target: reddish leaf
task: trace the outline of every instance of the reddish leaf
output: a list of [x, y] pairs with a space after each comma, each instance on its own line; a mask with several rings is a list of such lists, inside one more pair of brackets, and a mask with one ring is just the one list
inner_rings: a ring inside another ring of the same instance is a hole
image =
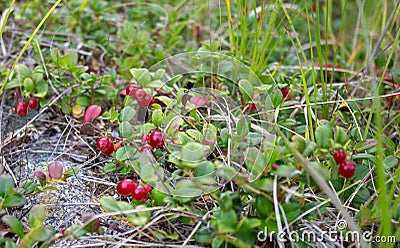
[[60, 179], [62, 177], [63, 173], [63, 167], [61, 163], [59, 162], [52, 162], [48, 167], [48, 172], [50, 177], [56, 179]]
[[195, 104], [196, 108], [199, 108], [203, 106], [207, 103], [208, 99], [206, 98], [201, 97], [197, 96], [193, 96], [189, 101], [191, 102], [189, 103]]
[[84, 119], [85, 122], [91, 122], [100, 115], [102, 110], [100, 106], [94, 105], [92, 105], [88, 107], [85, 112]]

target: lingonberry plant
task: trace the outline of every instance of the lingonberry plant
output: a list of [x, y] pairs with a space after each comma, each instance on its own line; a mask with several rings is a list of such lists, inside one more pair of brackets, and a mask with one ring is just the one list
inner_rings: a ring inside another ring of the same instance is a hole
[[[85, 245], [89, 242], [107, 243], [111, 246], [169, 246], [258, 247], [287, 245], [275, 233], [290, 231], [320, 235], [315, 230], [338, 230], [338, 218], [347, 221], [345, 232], [374, 231], [373, 237], [399, 237], [400, 216], [398, 180], [399, 176], [399, 88], [400, 81], [398, 35], [398, 1], [376, 0], [373, 6], [358, 1], [308, 1], [245, 1], [227, 0], [223, 6], [205, 1], [197, 1], [195, 5], [168, 0], [155, 3], [127, 1], [55, 1], [51, 9], [37, 1], [9, 1], [2, 1], [1, 44], [0, 92], [2, 96], [0, 185], [0, 247], [36, 247]], [[290, 246], [363, 246], [363, 240], [332, 240], [325, 236], [320, 240], [293, 240]], [[41, 162], [45, 156], [67, 162]], [[57, 200], [75, 202], [49, 202], [55, 193]], [[72, 213], [79, 213], [81, 218], [72, 218]], [[62, 229], [58, 234], [50, 226]], [[394, 242], [386, 242], [386, 247], [394, 246]], [[271, 235], [272, 241], [262, 239]], [[355, 23], [354, 16], [362, 21]]]

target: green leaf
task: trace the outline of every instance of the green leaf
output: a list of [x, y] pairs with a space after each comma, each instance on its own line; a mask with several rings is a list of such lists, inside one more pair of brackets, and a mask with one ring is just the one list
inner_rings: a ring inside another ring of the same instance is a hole
[[162, 80], [165, 74], [165, 70], [163, 69], [158, 69], [154, 74], [153, 78], [155, 79]]
[[10, 89], [20, 87], [23, 85], [22, 81], [21, 81], [17, 79], [12, 79], [11, 81], [7, 82], [7, 85], [6, 83], [5, 89]]
[[128, 203], [127, 203], [126, 209], [124, 207], [125, 206], [121, 206], [118, 201], [111, 197], [107, 196], [104, 196], [99, 199], [100, 206], [107, 212], [120, 212], [121, 210], [120, 208], [123, 207], [123, 209], [122, 210], [129, 210], [134, 208]]
[[212, 240], [213, 236], [211, 231], [210, 228], [210, 227], [205, 226], [197, 230], [194, 236], [194, 241], [195, 239], [196, 243], [203, 244], [210, 244]]
[[126, 146], [123, 146], [116, 151], [116, 159], [122, 161], [126, 161], [124, 160], [131, 159], [136, 153], [136, 149], [133, 147], [128, 145], [124, 145]]
[[21, 238], [23, 238], [24, 234], [24, 230], [22, 225], [20, 221], [15, 217], [10, 215], [6, 215], [2, 217], [2, 222], [3, 222], [16, 234]]
[[175, 196], [184, 197], [194, 197], [202, 194], [203, 192], [193, 181], [189, 180], [180, 180], [176, 185], [176, 190], [175, 188], [174, 194]]
[[336, 130], [335, 141], [340, 144], [343, 145], [345, 145], [348, 140], [348, 136], [345, 130], [342, 128], [338, 126], [336, 126]]
[[12, 190], [10, 190], [7, 196], [4, 198], [2, 206], [3, 208], [12, 207], [20, 207], [28, 203], [25, 197], [21, 194], [16, 193]]
[[394, 156], [387, 156], [384, 160], [384, 164], [386, 168], [386, 169], [390, 169], [396, 166], [397, 165], [399, 165], [399, 158]]
[[124, 121], [119, 125], [119, 129], [118, 127], [120, 133], [122, 137], [123, 138], [128, 139], [132, 137], [133, 133], [133, 129], [130, 123], [126, 121]]
[[208, 161], [204, 161], [200, 163], [199, 163], [194, 172], [194, 175], [197, 177], [199, 177], [211, 174], [214, 172], [215, 168], [214, 164], [212, 162]]
[[249, 126], [248, 126], [249, 124], [246, 118], [242, 117], [238, 122], [237, 127], [237, 134], [242, 137], [244, 137], [248, 135], [249, 131]]
[[41, 98], [45, 97], [48, 93], [49, 86], [47, 81], [43, 80], [40, 80], [36, 85], [36, 93], [32, 95], [39, 98]]
[[248, 80], [242, 79], [239, 82], [239, 89], [241, 93], [245, 98], [251, 100], [254, 94], [254, 90], [252, 85]]
[[129, 213], [125, 213], [126, 216], [129, 222], [133, 224], [133, 225], [140, 226], [146, 225], [149, 221], [151, 216], [151, 211], [147, 210], [148, 211], [142, 211], [147, 208], [143, 205], [139, 205], [137, 206], [136, 206], [135, 210], [137, 210], [137, 212]]
[[138, 85], [145, 86], [151, 81], [151, 76], [150, 72], [146, 69], [141, 68], [137, 69], [138, 68], [134, 68], [129, 70], [134, 79], [137, 81]]
[[130, 122], [135, 117], [136, 113], [136, 112], [132, 107], [128, 106], [124, 108], [123, 108], [120, 113], [119, 120], [122, 122], [127, 121], [125, 122]]
[[295, 174], [296, 170], [296, 168], [292, 166], [284, 165], [279, 165], [277, 169], [274, 171], [274, 175], [275, 174], [282, 177], [286, 177], [290, 178], [291, 177]]
[[272, 192], [273, 188], [273, 179], [269, 178], [261, 178], [261, 179], [255, 182], [254, 185], [257, 189], [268, 192]]
[[86, 95], [82, 95], [78, 96], [78, 97], [76, 101], [76, 103], [84, 107], [89, 107], [92, 103], [92, 98], [90, 96]]
[[28, 233], [24, 236], [23, 240], [21, 240], [20, 247], [26, 248], [24, 247], [30, 247], [37, 242], [40, 241], [42, 242], [50, 240], [54, 235], [55, 233], [54, 229], [50, 228], [39, 227], [33, 229]]
[[18, 74], [18, 76], [22, 79], [24, 79], [30, 76], [31, 73], [29, 69], [26, 65], [22, 64], [17, 64], [15, 68], [15, 70]]
[[301, 207], [299, 203], [283, 203], [282, 206], [283, 208], [288, 222], [290, 222], [297, 218], [301, 213]]
[[146, 88], [156, 88], [158, 89], [164, 86], [164, 83], [160, 80], [155, 80], [153, 81], [152, 81], [146, 84]]
[[200, 143], [194, 142], [189, 142], [182, 147], [181, 154], [181, 159], [184, 165], [193, 168], [197, 167], [199, 162], [200, 162], [204, 159], [205, 151], [204, 147]]
[[163, 119], [163, 113], [161, 109], [158, 109], [154, 111], [152, 115], [152, 122], [155, 126], [160, 127], [162, 123]]
[[25, 78], [24, 83], [23, 81], [24, 89], [28, 92], [33, 92], [35, 89], [35, 84], [32, 79], [28, 77], [29, 78]]
[[4, 175], [0, 175], [0, 196], [4, 198], [5, 197], [8, 195], [9, 190], [13, 188], [14, 186], [14, 182], [12, 178], [9, 174], [2, 174]]
[[260, 217], [265, 218], [270, 215], [274, 213], [273, 210], [273, 203], [263, 196], [261, 195], [257, 195], [256, 198], [254, 206], [256, 210]]
[[320, 126], [316, 129], [315, 133], [317, 144], [322, 148], [329, 149], [330, 147], [330, 139], [334, 138], [333, 137], [333, 131], [327, 126]]
[[224, 233], [234, 232], [236, 231], [237, 221], [237, 216], [234, 210], [233, 209], [227, 210], [221, 209], [221, 210], [218, 215], [217, 224], [217, 228], [219, 232]]
[[267, 162], [265, 156], [262, 151], [254, 147], [253, 147], [249, 149], [247, 155], [245, 159], [245, 162], [248, 168], [248, 170], [251, 174], [250, 175], [250, 181], [252, 182], [258, 178], [263, 172], [267, 166]]
[[45, 208], [41, 205], [36, 205], [34, 206], [33, 206], [29, 213], [29, 223], [32, 228], [42, 226], [45, 218]]
[[[149, 221], [151, 213], [150, 211], [143, 211], [144, 208], [145, 210], [145, 206], [141, 205], [140, 205], [135, 208], [127, 202], [123, 201], [117, 201], [111, 197], [105, 196], [104, 196], [100, 198], [99, 202], [102, 208], [107, 212], [117, 212], [125, 215], [129, 222], [135, 225], [144, 225]], [[137, 212], [128, 212], [126, 211], [137, 210]]]

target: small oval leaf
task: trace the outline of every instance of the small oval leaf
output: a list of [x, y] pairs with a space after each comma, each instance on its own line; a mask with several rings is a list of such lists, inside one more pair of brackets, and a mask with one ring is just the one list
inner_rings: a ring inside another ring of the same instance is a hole
[[60, 179], [62, 177], [63, 173], [63, 167], [61, 163], [59, 162], [52, 162], [48, 167], [49, 176], [52, 178], [56, 179]]

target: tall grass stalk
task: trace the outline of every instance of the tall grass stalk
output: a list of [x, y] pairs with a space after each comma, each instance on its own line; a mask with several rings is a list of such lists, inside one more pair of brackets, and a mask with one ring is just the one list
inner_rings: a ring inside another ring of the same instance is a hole
[[37, 33], [46, 21], [51, 14], [55, 9], [63, 0], [58, 0], [49, 10], [43, 18], [39, 24], [32, 33], [28, 40], [23, 47], [20, 52], [6, 76], [3, 83], [0, 88], [0, 94], [2, 93], [16, 66], [21, 58], [23, 54], [30, 45], [33, 39], [36, 35]]

